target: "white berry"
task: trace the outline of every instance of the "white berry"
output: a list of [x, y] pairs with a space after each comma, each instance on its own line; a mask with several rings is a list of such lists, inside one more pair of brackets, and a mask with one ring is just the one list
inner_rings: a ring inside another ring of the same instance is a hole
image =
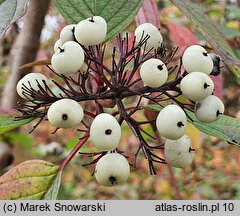
[[61, 74], [67, 75], [78, 71], [81, 67], [83, 65], [84, 59], [84, 53], [82, 47], [77, 43], [73, 41], [69, 41], [65, 43], [64, 44], [64, 45], [58, 49], [52, 57], [51, 59], [51, 63], [53, 68], [56, 73]]
[[209, 75], [213, 69], [213, 62], [211, 57], [204, 48], [198, 45], [191, 45], [193, 46], [188, 47], [184, 52], [182, 59], [183, 66], [188, 73], [190, 73], [196, 71], [202, 72]]
[[64, 43], [59, 39], [55, 42], [54, 47], [54, 52], [58, 52], [56, 51], [60, 48], [58, 47], [62, 47]]
[[189, 74], [188, 74], [181, 80], [180, 87], [182, 94], [190, 100], [194, 101], [198, 101], [202, 100], [213, 93], [214, 88], [214, 84], [210, 77], [204, 73], [200, 72], [193, 72]]
[[168, 71], [166, 66], [161, 60], [153, 58], [148, 60], [143, 63], [140, 69], [140, 76], [144, 83], [148, 86], [154, 88], [159, 87], [166, 83], [166, 82], [168, 78]]
[[28, 90], [26, 89], [33, 89], [36, 91], [40, 90], [39, 85], [45, 89], [44, 81], [45, 82], [47, 83], [48, 80], [47, 79], [43, 74], [37, 73], [30, 73], [26, 75], [17, 83], [16, 89], [19, 96], [23, 98], [31, 98], [31, 95], [28, 94]]
[[157, 128], [161, 135], [169, 139], [173, 139], [174, 140], [178, 139], [184, 135], [185, 133], [186, 128], [187, 120], [186, 116], [184, 112], [179, 106], [175, 105], [168, 105], [162, 109], [158, 115], [156, 122]]
[[213, 95], [211, 95], [209, 96], [203, 100], [196, 103], [195, 105], [195, 109], [194, 111], [197, 119], [202, 122], [208, 123], [213, 122], [220, 118], [221, 116], [224, 112], [224, 105], [222, 101], [217, 97]]
[[90, 138], [96, 147], [98, 149], [102, 151], [109, 151], [115, 149], [118, 145], [120, 141], [121, 137], [121, 128], [118, 122], [112, 115], [106, 113], [102, 113], [98, 115], [97, 115], [93, 121], [90, 128]]
[[95, 16], [88, 18], [79, 22], [76, 27], [75, 30], [75, 36], [77, 41], [81, 44], [85, 46], [89, 46], [101, 44], [104, 40], [106, 36], [107, 32], [107, 24], [104, 18], [103, 18], [99, 16]]
[[158, 28], [152, 24], [150, 23], [144, 23], [140, 25], [136, 28], [134, 35], [136, 36], [136, 42], [138, 43], [147, 36], [149, 36], [149, 39], [147, 40], [146, 47], [145, 46], [146, 51], [148, 51], [152, 49], [157, 49], [161, 44], [163, 40], [163, 38]]
[[74, 33], [76, 26], [76, 24], [70, 24], [72, 25], [68, 25], [63, 28], [60, 33], [60, 39], [63, 44], [68, 41], [73, 41], [74, 39]]
[[95, 172], [95, 177], [98, 182], [102, 185], [107, 186], [114, 186], [122, 184], [126, 182], [130, 173], [130, 167], [128, 162], [126, 158], [120, 154], [116, 153], [109, 153], [100, 158], [96, 165]]
[[83, 110], [80, 104], [79, 104], [75, 101], [71, 99], [60, 99], [52, 104], [49, 108], [47, 114], [48, 119], [51, 124], [56, 127], [61, 128], [70, 128], [78, 126], [82, 120], [84, 115]]
[[191, 164], [193, 160], [194, 156], [194, 151], [192, 148], [192, 146], [190, 138], [187, 136], [185, 135], [180, 138], [181, 139], [175, 140], [173, 140], [167, 139], [164, 146], [164, 150], [165, 160], [171, 165], [175, 167], [182, 168], [183, 168]]

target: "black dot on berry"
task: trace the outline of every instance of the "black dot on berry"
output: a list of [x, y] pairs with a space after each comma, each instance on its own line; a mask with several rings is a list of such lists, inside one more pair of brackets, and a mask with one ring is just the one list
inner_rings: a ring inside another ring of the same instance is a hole
[[216, 114], [217, 118], [218, 116], [224, 114], [222, 113], [218, 110], [217, 110]]
[[189, 153], [193, 151], [194, 151], [196, 150], [190, 147], [189, 148]]
[[177, 123], [177, 126], [180, 127], [184, 126], [183, 121], [182, 123], [181, 121]]
[[60, 47], [57, 48], [59, 49], [61, 53], [64, 52], [64, 51], [65, 50]]
[[72, 33], [76, 32], [75, 31], [75, 27], [72, 28]]
[[107, 135], [111, 135], [112, 131], [111, 129], [107, 129], [106, 131], [105, 129], [105, 134]]
[[159, 70], [163, 70], [163, 63], [162, 65], [158, 65], [157, 67]]
[[204, 56], [208, 56], [208, 53], [206, 52], [203, 53]]
[[113, 186], [116, 182], [116, 178], [114, 176], [110, 176], [112, 177], [109, 177], [109, 180]]
[[68, 119], [68, 115], [67, 114], [63, 114], [62, 117], [62, 118], [64, 121]]
[[206, 83], [204, 83], [204, 89], [207, 89], [210, 85]]
[[94, 20], [92, 16], [89, 20], [90, 22], [94, 22]]

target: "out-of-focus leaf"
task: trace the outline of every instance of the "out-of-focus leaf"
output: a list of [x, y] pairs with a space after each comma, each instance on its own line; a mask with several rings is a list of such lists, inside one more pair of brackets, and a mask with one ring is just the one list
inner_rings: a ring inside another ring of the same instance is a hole
[[32, 67], [40, 65], [51, 65], [51, 60], [49, 59], [47, 60], [39, 60], [25, 64], [20, 67], [20, 69]]
[[188, 28], [177, 23], [173, 22], [169, 22], [167, 25], [167, 27], [170, 33], [170, 37], [177, 47], [179, 47], [179, 51], [178, 54], [182, 55], [185, 49], [190, 46], [199, 43], [197, 38], [192, 31]]
[[191, 2], [188, 0], [171, 0], [171, 2], [181, 10], [193, 23], [196, 27], [202, 34], [205, 37], [217, 54], [219, 54], [226, 64], [230, 66], [231, 67], [229, 67], [232, 72], [237, 78], [238, 79], [240, 79], [240, 62], [235, 56], [227, 42], [224, 38], [224, 37], [219, 30], [217, 25], [205, 14], [203, 9], [201, 5], [199, 4], [195, 4]]
[[30, 122], [34, 120], [34, 118], [31, 118], [19, 120], [14, 120], [14, 117], [13, 117], [6, 115], [0, 115], [0, 134], [1, 134], [14, 129]]
[[75, 137], [73, 138], [66, 143], [66, 149], [69, 151], [73, 149], [78, 143], [79, 141], [79, 137]]
[[0, 29], [0, 39], [2, 38], [6, 31], [10, 26], [13, 23], [21, 17], [26, 12], [28, 0], [1, 0], [0, 3], [0, 12], [1, 16]]
[[9, 132], [4, 134], [4, 138], [8, 140], [8, 142], [12, 145], [20, 145], [22, 148], [29, 149], [32, 147], [33, 140], [32, 136], [29, 135], [29, 133], [17, 132]]
[[41, 160], [31, 160], [22, 163], [12, 169], [0, 177], [0, 200], [6, 200], [27, 199], [42, 199], [51, 187], [58, 171], [58, 167], [48, 162]]
[[139, 9], [143, 0], [133, 0], [129, 1], [125, 0], [99, 0], [95, 1], [75, 0], [55, 0], [57, 7], [59, 11], [69, 23], [77, 23], [81, 20], [85, 19], [92, 16], [98, 15], [103, 17], [107, 21], [108, 27], [107, 35], [105, 41], [110, 39], [118, 34], [123, 30], [131, 23]]
[[240, 50], [239, 49], [235, 49], [234, 52], [236, 56], [240, 59]]
[[60, 187], [62, 174], [62, 170], [61, 172], [59, 172], [51, 187], [48, 191], [44, 197], [45, 200], [56, 200], [57, 198], [58, 192]]
[[230, 39], [235, 38], [240, 36], [240, 32], [239, 30], [227, 27], [224, 25], [219, 25], [219, 30], [222, 32], [226, 39]]
[[[208, 135], [213, 136], [232, 144], [238, 147], [240, 147], [240, 121], [234, 118], [224, 115], [216, 121], [211, 123], [205, 123], [198, 121], [193, 112], [186, 110], [185, 110], [188, 115], [193, 121], [188, 120], [197, 128], [202, 132]], [[155, 110], [160, 111], [161, 111], [162, 107], [155, 105], [149, 105], [148, 107]]]
[[221, 99], [222, 101], [223, 97], [223, 93], [224, 83], [224, 79], [222, 74], [221, 74], [217, 76], [211, 76], [212, 81], [213, 79], [214, 85], [214, 95]]
[[237, 7], [233, 5], [227, 5], [226, 8], [230, 13], [231, 14], [236, 18], [240, 18], [240, 8]]
[[139, 25], [143, 23], [151, 23], [157, 27], [158, 28], [162, 27], [161, 26], [160, 21], [160, 16], [156, 0], [144, 0], [141, 7], [138, 12], [135, 18], [136, 24]]

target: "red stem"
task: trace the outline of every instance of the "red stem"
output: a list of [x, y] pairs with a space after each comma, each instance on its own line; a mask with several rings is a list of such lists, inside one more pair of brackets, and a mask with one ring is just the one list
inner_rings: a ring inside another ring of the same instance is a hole
[[168, 164], [167, 163], [168, 172], [169, 170], [170, 179], [171, 183], [175, 190], [176, 194], [176, 199], [178, 200], [182, 200], [182, 196], [181, 195], [177, 184], [176, 179], [173, 172], [172, 167]]
[[73, 149], [69, 154], [64, 160], [61, 165], [59, 171], [62, 171], [65, 167], [71, 160], [83, 145], [85, 144], [89, 137], [89, 133], [88, 132], [84, 135], [83, 140], [82, 138], [79, 142]]
[[[176, 194], [176, 199], [178, 200], [182, 200], [182, 195], [181, 197], [180, 191], [178, 187], [176, 179], [174, 175], [174, 173], [172, 167], [168, 164], [165, 165], [167, 166], [170, 177], [170, 181], [172, 186], [175, 190]], [[161, 140], [159, 134], [156, 130], [155, 131], [152, 123], [151, 125], [152, 127], [156, 138], [157, 140], [158, 145], [161, 145]]]

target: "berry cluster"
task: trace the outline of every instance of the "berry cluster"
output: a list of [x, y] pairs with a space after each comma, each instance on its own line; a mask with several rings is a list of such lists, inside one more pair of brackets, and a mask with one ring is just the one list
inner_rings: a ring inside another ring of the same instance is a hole
[[[192, 162], [194, 154], [190, 139], [185, 133], [187, 122], [187, 114], [185, 110], [194, 110], [197, 119], [203, 122], [212, 122], [218, 119], [224, 111], [224, 105], [217, 97], [213, 95], [214, 85], [209, 75], [214, 70], [214, 63], [211, 56], [202, 47], [197, 45], [191, 46], [185, 51], [179, 66], [168, 66], [178, 49], [167, 50], [162, 44], [163, 38], [159, 30], [154, 25], [147, 23], [138, 26], [135, 31], [133, 41], [129, 42], [129, 37], [117, 37], [111, 56], [112, 62], [110, 68], [104, 60], [106, 45], [102, 45], [107, 32], [107, 23], [101, 16], [95, 16], [63, 28], [60, 34], [60, 38], [54, 45], [54, 53], [51, 59], [51, 66], [46, 66], [55, 74], [58, 79], [50, 81], [47, 77], [38, 73], [31, 73], [22, 78], [17, 85], [17, 91], [21, 99], [18, 104], [18, 109], [24, 114], [20, 118], [38, 117], [39, 121], [34, 128], [47, 116], [48, 121], [57, 129], [62, 128], [75, 128], [81, 124], [87, 129], [77, 129], [85, 134], [83, 140], [90, 139], [99, 152], [88, 154], [97, 157], [89, 164], [95, 164], [95, 177], [98, 182], [106, 186], [112, 186], [124, 183], [129, 176], [130, 168], [127, 158], [119, 148], [121, 137], [121, 126], [124, 120], [140, 142], [134, 158], [142, 151], [148, 160], [151, 174], [156, 173], [153, 163], [168, 163], [176, 167], [186, 167]], [[156, 119], [152, 119], [142, 122], [135, 119], [134, 114], [143, 108], [141, 103], [144, 98], [163, 107]], [[165, 145], [149, 145], [142, 133], [155, 140], [156, 138], [144, 130], [143, 125], [154, 123], [162, 136], [166, 138]], [[83, 109], [79, 102], [94, 103], [96, 109], [92, 111]], [[123, 100], [129, 97], [136, 98], [136, 105], [127, 108]], [[104, 113], [104, 107], [116, 107], [118, 111], [112, 114]], [[179, 95], [184, 95], [190, 102], [185, 104], [178, 100]], [[158, 155], [155, 151], [161, 151], [164, 149], [165, 160]], [[84, 118], [93, 118], [92, 124], [85, 123]], [[176, 71], [176, 75], [174, 79], [168, 77]], [[186, 72], [181, 73], [182, 64]], [[140, 78], [135, 78], [139, 70]], [[54, 90], [57, 86], [58, 92]], [[118, 120], [114, 117], [118, 115]]]

